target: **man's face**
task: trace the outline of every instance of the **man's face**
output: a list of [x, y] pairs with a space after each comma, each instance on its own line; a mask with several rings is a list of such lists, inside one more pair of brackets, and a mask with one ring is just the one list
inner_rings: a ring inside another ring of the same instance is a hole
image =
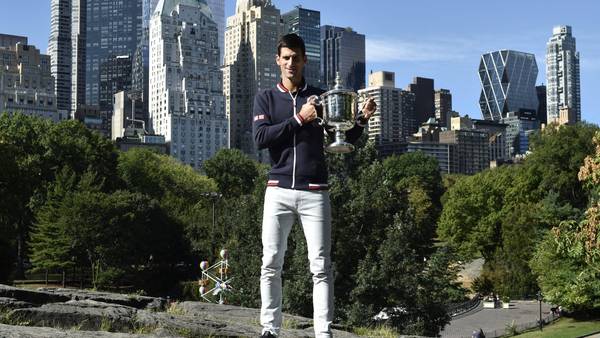
[[286, 47], [282, 47], [279, 54], [276, 58], [276, 62], [280, 67], [282, 78], [286, 78], [294, 82], [298, 82], [302, 79], [303, 69], [307, 61], [306, 56], [302, 54], [299, 49], [291, 49]]

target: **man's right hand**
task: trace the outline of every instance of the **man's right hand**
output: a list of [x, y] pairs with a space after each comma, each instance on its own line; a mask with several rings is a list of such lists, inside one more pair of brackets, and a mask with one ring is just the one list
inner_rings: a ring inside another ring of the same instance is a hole
[[308, 123], [316, 119], [317, 115], [317, 111], [315, 105], [309, 101], [302, 106], [300, 112], [297, 114], [300, 115], [302, 119], [304, 124]]

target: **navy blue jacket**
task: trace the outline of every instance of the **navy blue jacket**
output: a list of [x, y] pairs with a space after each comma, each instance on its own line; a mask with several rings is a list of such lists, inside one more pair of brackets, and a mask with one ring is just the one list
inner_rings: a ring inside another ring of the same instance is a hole
[[[298, 114], [310, 96], [323, 94], [323, 90], [305, 84], [296, 93], [290, 93], [280, 82], [276, 87], [262, 91], [256, 95], [254, 103], [253, 120], [253, 132], [255, 142], [259, 149], [268, 148], [271, 160], [271, 168], [268, 185], [301, 190], [323, 190], [328, 188], [327, 180], [328, 176], [324, 153], [324, 130], [315, 120], [304, 124], [301, 118]], [[360, 137], [365, 125], [358, 122], [352, 129], [346, 132], [346, 141], [353, 143]]]

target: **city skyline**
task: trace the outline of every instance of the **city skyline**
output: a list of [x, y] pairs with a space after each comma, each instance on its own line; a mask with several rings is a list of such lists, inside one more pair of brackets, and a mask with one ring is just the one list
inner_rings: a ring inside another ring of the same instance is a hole
[[[536, 84], [545, 84], [545, 48], [555, 25], [570, 25], [577, 40], [577, 48], [581, 56], [581, 96], [582, 120], [600, 124], [600, 102], [594, 99], [594, 90], [600, 86], [600, 28], [593, 14], [600, 10], [600, 5], [590, 0], [568, 5], [570, 10], [565, 10], [563, 1], [545, 1], [543, 6], [509, 0], [500, 8], [495, 9], [496, 18], [479, 14], [480, 4], [470, 0], [457, 3], [439, 3], [432, 6], [386, 1], [380, 1], [375, 5], [368, 3], [358, 3], [348, 6], [340, 1], [321, 1], [307, 0], [302, 2], [303, 8], [321, 11], [321, 24], [351, 27], [366, 36], [366, 71], [393, 71], [396, 75], [396, 87], [405, 88], [415, 76], [434, 78], [437, 89], [444, 88], [449, 89], [453, 96], [453, 109], [465, 115], [480, 119], [479, 101], [480, 87], [477, 70], [481, 54], [502, 49], [513, 49], [535, 54], [539, 71]], [[50, 1], [40, 4], [40, 0], [24, 0], [17, 3], [6, 3], [0, 14], [0, 33], [27, 36], [32, 44], [46, 54], [50, 32]], [[298, 1], [274, 0], [274, 4], [284, 13], [298, 5]], [[231, 16], [235, 9], [235, 0], [225, 0], [225, 16]], [[445, 15], [433, 15], [432, 10]]]

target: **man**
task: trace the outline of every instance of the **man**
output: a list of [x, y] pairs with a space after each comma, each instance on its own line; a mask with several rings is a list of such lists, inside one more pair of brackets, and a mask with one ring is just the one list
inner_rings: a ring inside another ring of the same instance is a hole
[[[260, 284], [262, 305], [261, 312], [262, 337], [277, 337], [282, 323], [282, 297], [281, 274], [288, 237], [296, 215], [302, 225], [307, 244], [311, 272], [313, 276], [313, 304], [315, 337], [331, 337], [331, 325], [333, 317], [333, 281], [330, 256], [331, 238], [331, 215], [324, 150], [323, 127], [316, 122], [317, 108], [312, 96], [323, 94], [322, 90], [306, 85], [303, 75], [303, 69], [307, 61], [303, 39], [295, 34], [288, 34], [279, 39], [276, 60], [281, 72], [281, 81], [276, 87], [262, 91], [255, 96], [253, 125], [255, 142], [260, 149], [268, 148], [272, 166], [269, 175], [265, 197], [262, 230], [263, 253]], [[346, 140], [354, 143], [361, 135], [364, 127], [377, 108], [373, 99], [369, 99], [353, 128], [346, 133]]]

